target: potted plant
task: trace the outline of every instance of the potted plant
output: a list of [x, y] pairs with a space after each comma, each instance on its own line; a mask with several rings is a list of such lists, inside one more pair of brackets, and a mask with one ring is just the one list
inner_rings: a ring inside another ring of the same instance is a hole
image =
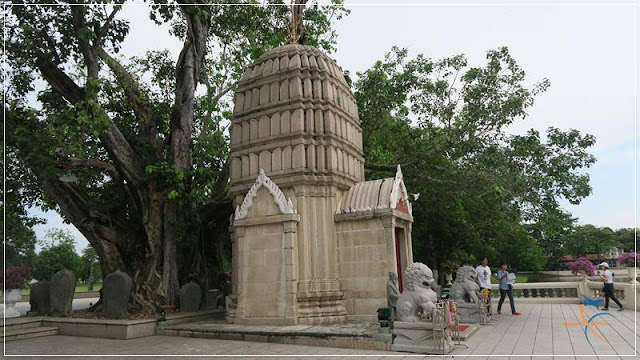
[[588, 276], [595, 276], [596, 272], [596, 267], [591, 261], [584, 257], [580, 257], [575, 261], [569, 263], [569, 267], [573, 275], [583, 274], [583, 280], [586, 281]]
[[27, 284], [31, 277], [28, 268], [23, 266], [11, 266], [3, 270], [4, 276], [0, 285], [5, 291], [3, 298], [5, 304], [3, 316], [6, 318], [20, 317], [20, 313], [14, 308], [15, 304], [21, 299], [21, 291]]
[[624, 252], [619, 255], [618, 259], [618, 263], [623, 266], [627, 267], [629, 272], [630, 282], [634, 282], [638, 276], [638, 265], [640, 265], [640, 254], [634, 251], [635, 252]]

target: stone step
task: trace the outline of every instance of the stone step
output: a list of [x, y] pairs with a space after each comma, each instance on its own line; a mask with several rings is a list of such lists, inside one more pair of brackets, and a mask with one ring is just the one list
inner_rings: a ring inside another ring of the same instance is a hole
[[18, 318], [5, 319], [4, 323], [0, 321], [0, 331], [5, 331], [1, 329], [6, 329], [7, 332], [16, 330], [21, 329], [32, 328], [41, 326], [41, 317], [22, 317]]
[[12, 330], [7, 330], [5, 334], [5, 341], [9, 341], [26, 339], [46, 336], [57, 335], [60, 330], [56, 327], [33, 327], [29, 328], [25, 328]]

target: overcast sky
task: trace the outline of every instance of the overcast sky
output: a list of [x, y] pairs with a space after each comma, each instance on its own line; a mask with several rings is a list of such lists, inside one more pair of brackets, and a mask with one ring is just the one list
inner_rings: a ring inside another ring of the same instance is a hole
[[[509, 130], [520, 135], [532, 127], [544, 132], [550, 125], [565, 130], [573, 128], [596, 136], [597, 144], [591, 150], [598, 162], [588, 170], [594, 193], [577, 206], [564, 205], [582, 223], [615, 228], [632, 227], [636, 224], [635, 203], [637, 184], [635, 177], [636, 106], [638, 15], [639, 1], [620, 1], [615, 4], [599, 4], [587, 1], [571, 4], [520, 3], [505, 1], [501, 4], [430, 4], [426, 1], [403, 2], [405, 5], [386, 5], [381, 1], [346, 1], [352, 13], [337, 24], [338, 39], [337, 52], [332, 55], [342, 67], [353, 74], [367, 69], [395, 45], [408, 48], [412, 57], [420, 53], [434, 59], [465, 53], [471, 66], [483, 66], [487, 50], [508, 46], [512, 55], [526, 72], [529, 85], [548, 77], [551, 83], [549, 90], [538, 97], [526, 120], [519, 122]], [[169, 49], [177, 57], [182, 43], [149, 21], [147, 6], [126, 6], [120, 15], [131, 22], [131, 30], [123, 46], [123, 53], [129, 56], [143, 54], [147, 50]], [[48, 212], [46, 225], [36, 227], [37, 237], [42, 238], [49, 227], [68, 228], [78, 239], [78, 249], [88, 244], [72, 225], [64, 225], [57, 214]]]

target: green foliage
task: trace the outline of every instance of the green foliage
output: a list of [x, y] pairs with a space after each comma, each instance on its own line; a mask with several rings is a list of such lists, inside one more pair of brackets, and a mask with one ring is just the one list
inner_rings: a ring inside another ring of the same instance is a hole
[[7, 214], [6, 233], [4, 253], [5, 255], [5, 264], [8, 266], [31, 265], [35, 256], [35, 248], [37, 241], [35, 233], [30, 227], [26, 226], [24, 222], [20, 221], [17, 217]]
[[[504, 260], [521, 270], [539, 270], [545, 265], [546, 246], [554, 242], [552, 233], [562, 231], [566, 224], [557, 225], [550, 219], [567, 217], [559, 208], [559, 200], [564, 198], [575, 204], [590, 193], [589, 178], [580, 171], [596, 161], [586, 150], [595, 143], [595, 139], [576, 130], [564, 132], [551, 127], [543, 138], [535, 129], [523, 135], [509, 135], [506, 130], [508, 126], [525, 118], [537, 95], [545, 91], [550, 84], [546, 79], [529, 87], [525, 87], [525, 74], [506, 47], [488, 51], [486, 64], [481, 67], [469, 67], [463, 54], [435, 61], [419, 55], [410, 60], [407, 49], [394, 48], [386, 57], [358, 76], [355, 87], [363, 133], [365, 160], [374, 164], [404, 164], [403, 171], [408, 190], [422, 195], [414, 205], [414, 218], [419, 219], [413, 226], [415, 259], [435, 265], [444, 260], [474, 263], [486, 255], [493, 264]], [[381, 167], [369, 166], [368, 178], [376, 178], [390, 176]]]
[[609, 227], [597, 227], [593, 225], [585, 225], [583, 226], [576, 226], [574, 230], [566, 239], [564, 246], [566, 254], [571, 255], [575, 258], [589, 254], [595, 254], [599, 256], [603, 255], [612, 250], [618, 245], [616, 241], [615, 234]]
[[[228, 184], [228, 125], [232, 118], [233, 90], [247, 66], [268, 50], [288, 42], [289, 7], [283, 1], [263, 2], [248, 0], [233, 3], [252, 6], [227, 6], [223, 3], [183, 5], [153, 0], [149, 16], [157, 22], [170, 24], [171, 34], [191, 45], [192, 34], [187, 35], [188, 25], [198, 21], [209, 24], [205, 47], [197, 50], [205, 59], [198, 67], [197, 91], [175, 97], [185, 69], [176, 67], [176, 61], [166, 49], [156, 49], [140, 57], [120, 55], [122, 42], [130, 31], [130, 24], [119, 16], [122, 1], [84, 5], [53, 1], [53, 7], [30, 1], [5, 7], [6, 72], [3, 79], [8, 86], [5, 109], [11, 118], [7, 133], [7, 184], [15, 220], [29, 226], [24, 210], [28, 205], [61, 212], [65, 219], [74, 223], [93, 242], [108, 241], [119, 244], [110, 256], [116, 266], [135, 267], [137, 261], [147, 261], [151, 246], [163, 241], [161, 229], [179, 229], [170, 239], [178, 244], [178, 256], [184, 275], [209, 266], [205, 273], [215, 274], [223, 266], [222, 258], [230, 256], [228, 217], [232, 210], [226, 195]], [[305, 13], [306, 43], [332, 52], [336, 45], [335, 21], [350, 12], [337, 0], [328, 6], [320, 6], [314, 1], [309, 2]], [[60, 263], [56, 254], [69, 250], [66, 244], [47, 246], [36, 260], [39, 277], [48, 277]], [[182, 109], [192, 129], [191, 138], [180, 142], [179, 149], [171, 148], [175, 117]], [[66, 170], [79, 177], [75, 184], [61, 184], [55, 179]], [[180, 107], [184, 99], [194, 96], [193, 106]], [[166, 204], [185, 210], [163, 213]], [[195, 214], [186, 221], [178, 221], [176, 215]], [[172, 155], [177, 153], [184, 155], [179, 165]], [[149, 224], [158, 217], [161, 224]]]
[[95, 250], [92, 246], [88, 246], [83, 249], [80, 265], [78, 269], [77, 278], [85, 282], [89, 282], [89, 279], [92, 273], [95, 282], [100, 282], [102, 279], [102, 274], [100, 266], [98, 257]]
[[82, 261], [79, 255], [75, 251], [74, 241], [73, 237], [69, 232], [58, 229], [52, 229], [47, 234], [46, 239], [42, 242], [43, 248], [37, 255], [34, 262], [32, 271], [34, 279], [41, 280], [49, 280], [57, 271], [65, 269], [71, 270], [78, 278], [82, 271]]
[[623, 228], [615, 231], [614, 237], [616, 242], [620, 248], [627, 252], [637, 251], [636, 244], [636, 237], [637, 229], [631, 228]]

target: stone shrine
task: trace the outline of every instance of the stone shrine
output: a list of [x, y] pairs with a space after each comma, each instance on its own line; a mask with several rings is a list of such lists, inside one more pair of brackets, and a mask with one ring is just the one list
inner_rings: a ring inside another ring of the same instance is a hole
[[234, 120], [231, 125], [230, 191], [236, 210], [230, 226], [233, 245], [232, 276], [233, 291], [228, 304], [227, 318], [229, 322], [241, 324], [318, 324], [342, 322], [348, 319], [376, 320], [376, 310], [387, 303], [387, 273], [398, 273], [399, 288], [402, 292], [402, 270], [412, 262], [411, 230], [412, 218], [411, 208], [399, 166], [395, 178], [365, 181], [361, 131], [356, 102], [339, 67], [329, 57], [313, 47], [290, 44], [269, 51], [251, 65], [241, 78], [235, 96]]

